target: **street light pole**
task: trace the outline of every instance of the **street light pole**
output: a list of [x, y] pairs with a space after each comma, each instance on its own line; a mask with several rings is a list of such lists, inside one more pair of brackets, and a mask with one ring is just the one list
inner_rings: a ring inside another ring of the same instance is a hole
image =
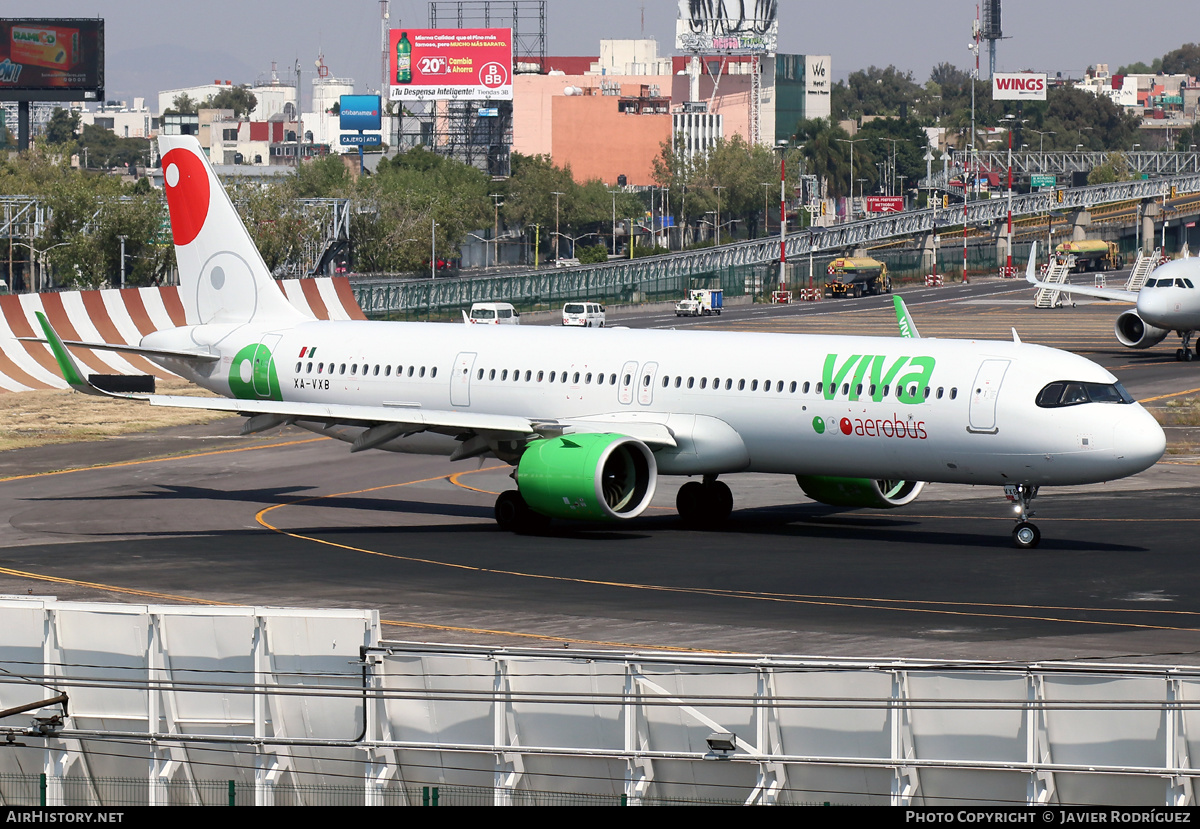
[[720, 218], [720, 190], [725, 189], [725, 186], [713, 186], [713, 188], [716, 192], [716, 239], [715, 246], [720, 246], [720, 229], [721, 225]]
[[556, 196], [556, 224], [554, 250], [555, 254], [555, 260], [559, 260], [559, 232], [560, 228], [559, 221], [559, 197], [565, 193], [554, 190], [552, 194]]
[[835, 139], [837, 142], [850, 144], [851, 149], [850, 156], [850, 189], [849, 218], [850, 222], [854, 220], [854, 201], [853, 194], [854, 172], [854, 145], [867, 139]]
[[493, 262], [493, 266], [499, 267], [498, 250], [498, 213], [499, 199], [503, 194], [488, 194], [494, 199], [494, 235], [493, 239], [494, 245]]
[[612, 198], [612, 255], [616, 257], [616, 232], [615, 209], [615, 197], [618, 191], [608, 191]]

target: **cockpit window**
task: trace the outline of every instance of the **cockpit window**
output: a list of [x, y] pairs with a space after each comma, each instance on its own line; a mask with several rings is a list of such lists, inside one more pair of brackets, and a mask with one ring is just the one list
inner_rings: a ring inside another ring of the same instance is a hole
[[1058, 381], [1046, 385], [1037, 396], [1036, 403], [1039, 407], [1046, 408], [1066, 407], [1087, 403], [1108, 403], [1125, 404], [1134, 403], [1133, 399], [1120, 383], [1110, 384], [1089, 383], [1068, 381]]

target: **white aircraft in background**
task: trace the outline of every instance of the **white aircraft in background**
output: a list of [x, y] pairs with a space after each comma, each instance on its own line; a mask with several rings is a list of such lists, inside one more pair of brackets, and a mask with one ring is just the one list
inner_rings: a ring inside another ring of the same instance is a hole
[[[1183, 341], [1176, 353], [1176, 360], [1189, 361], [1193, 360], [1192, 339], [1200, 329], [1200, 259], [1188, 258], [1167, 262], [1153, 271], [1140, 291], [1132, 291], [1076, 285], [1068, 283], [1048, 283], [1037, 280], [1033, 273], [1033, 255], [1025, 277], [1032, 285], [1061, 292], [1136, 303], [1136, 308], [1122, 312], [1115, 321], [1114, 332], [1119, 342], [1128, 348], [1143, 349], [1159, 344], [1171, 331], [1176, 331]], [[1195, 345], [1195, 356], [1200, 358], [1200, 341]]]
[[[351, 443], [351, 449], [446, 454], [453, 460], [489, 455], [513, 465], [516, 488], [499, 495], [494, 510], [500, 527], [529, 532], [551, 519], [618, 521], [636, 518], [651, 504], [659, 474], [696, 477], [678, 490], [677, 507], [687, 525], [713, 526], [725, 521], [734, 505], [729, 487], [717, 477], [737, 472], [791, 473], [807, 496], [832, 506], [892, 508], [913, 502], [927, 481], [1004, 487], [1018, 514], [1012, 537], [1020, 547], [1035, 547], [1041, 537], [1027, 510], [1040, 486], [1096, 483], [1133, 475], [1156, 463], [1165, 449], [1164, 431], [1103, 367], [1077, 355], [1019, 342], [920, 339], [906, 314], [898, 315], [907, 338], [612, 329], [567, 331], [559, 327], [438, 325], [419, 323], [313, 320], [291, 306], [278, 289], [194, 137], [158, 138], [188, 326], [149, 333], [135, 350], [226, 399], [138, 395], [152, 404], [226, 411], [246, 415], [243, 434], [290, 424]], [[68, 382], [79, 391], [107, 395], [85, 380], [65, 346], [98, 347], [96, 343], [62, 342], [41, 314], [38, 320]]]

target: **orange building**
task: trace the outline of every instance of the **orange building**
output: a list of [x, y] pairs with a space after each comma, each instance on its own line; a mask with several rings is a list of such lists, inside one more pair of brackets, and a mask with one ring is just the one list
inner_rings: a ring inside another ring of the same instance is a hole
[[614, 186], [623, 174], [629, 185], [653, 185], [653, 164], [662, 144], [671, 138], [671, 121], [668, 98], [651, 95], [647, 85], [624, 84], [621, 95], [586, 94], [553, 97], [551, 107], [551, 158], [556, 165], [570, 168], [577, 183], [597, 179]]

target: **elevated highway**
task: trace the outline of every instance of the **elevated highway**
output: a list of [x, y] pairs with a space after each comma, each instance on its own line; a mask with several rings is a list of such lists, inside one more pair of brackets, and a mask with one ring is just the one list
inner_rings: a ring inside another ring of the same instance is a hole
[[[764, 269], [779, 260], [780, 238], [768, 237], [706, 249], [564, 269], [512, 275], [412, 281], [356, 281], [352, 282], [359, 305], [367, 315], [399, 314], [469, 306], [472, 302], [498, 300], [552, 303], [571, 298], [678, 292], [689, 277], [724, 273], [736, 268]], [[789, 260], [824, 252], [842, 251], [905, 237], [921, 237], [951, 226], [985, 226], [1006, 218], [1009, 202], [1004, 198], [978, 201], [938, 208], [908, 211], [826, 227], [806, 228], [786, 236], [786, 255]], [[1013, 217], [1045, 216], [1056, 211], [1088, 210], [1113, 203], [1132, 203], [1200, 192], [1200, 171], [1147, 179], [1016, 195], [1012, 197]]]

